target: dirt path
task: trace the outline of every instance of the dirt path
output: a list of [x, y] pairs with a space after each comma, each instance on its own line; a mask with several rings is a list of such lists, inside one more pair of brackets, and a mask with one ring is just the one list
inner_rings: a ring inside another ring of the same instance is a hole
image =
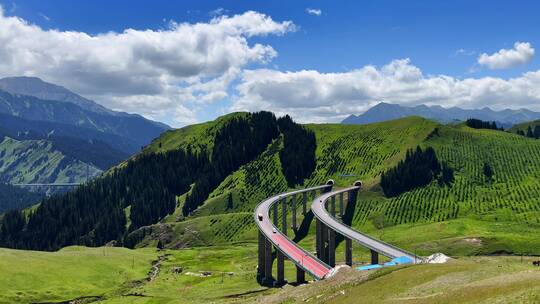
[[158, 256], [158, 259], [152, 263], [152, 266], [148, 275], [148, 281], [152, 282], [153, 281], [156, 279], [160, 271], [162, 262], [166, 260], [168, 255], [166, 254]]

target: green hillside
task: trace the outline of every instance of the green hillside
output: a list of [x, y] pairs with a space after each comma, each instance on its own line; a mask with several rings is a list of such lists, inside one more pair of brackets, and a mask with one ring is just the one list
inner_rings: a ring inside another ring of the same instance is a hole
[[540, 120], [536, 120], [534, 121], [526, 122], [518, 124], [512, 126], [508, 131], [513, 133], [517, 133], [518, 130], [521, 130], [525, 132], [527, 131], [528, 127], [531, 127], [534, 131], [534, 127], [539, 126], [540, 126]]
[[[345, 125], [308, 125], [307, 127], [315, 132], [317, 143], [317, 167], [312, 176], [305, 181], [305, 186], [325, 183], [327, 179], [332, 178], [340, 185], [349, 185], [357, 179], [362, 179], [373, 185], [377, 182], [376, 178], [382, 171], [398, 162], [408, 148], [416, 147], [438, 124], [418, 117], [413, 117], [395, 121], [391, 124], [382, 123], [365, 126]], [[224, 213], [250, 213], [259, 202], [270, 195], [288, 190], [286, 179], [282, 172], [279, 154], [283, 142], [279, 138], [267, 148], [258, 158], [244, 166], [226, 178], [210, 195], [209, 199], [192, 216], [194, 222], [199, 217], [211, 217]], [[245, 224], [238, 228], [237, 232], [253, 237], [246, 240], [255, 240], [256, 234], [248, 231], [254, 231], [254, 226], [248, 216]], [[163, 225], [168, 227], [177, 225], [184, 226], [182, 222], [175, 224], [176, 214], [164, 220], [165, 224], [158, 224], [155, 228], [159, 231], [163, 231]], [[184, 136], [186, 131], [182, 129], [178, 131], [169, 131], [165, 136], [169, 139], [175, 137], [175, 132]], [[232, 194], [233, 208], [227, 208], [228, 193]], [[204, 124], [197, 127], [209, 130], [213, 124]], [[199, 232], [206, 235], [208, 227], [201, 225], [204, 231]], [[223, 243], [221, 239], [217, 238], [216, 243]], [[152, 144], [151, 148], [155, 146], [159, 139]], [[175, 239], [174, 244], [182, 241]]]
[[[540, 300], [540, 271], [530, 264], [535, 257], [469, 257], [453, 260], [446, 264], [431, 264], [389, 268], [370, 272], [345, 269], [330, 279], [295, 287], [289, 286], [277, 289], [259, 286], [255, 279], [256, 255], [256, 245], [220, 246], [158, 251], [146, 248], [134, 250], [106, 247], [96, 248], [68, 247], [56, 252], [43, 252], [0, 249], [0, 303], [97, 303], [102, 304], [125, 303], [296, 303], [357, 303], [359, 298], [364, 303], [536, 303]], [[286, 278], [294, 278], [294, 268], [291, 263], [285, 263]]]
[[[459, 259], [447, 265], [428, 265], [390, 269], [372, 273], [350, 272], [337, 281], [330, 280], [295, 288], [302, 301], [317, 303], [332, 301], [348, 303], [370, 290], [369, 302], [447, 303], [452, 302], [475, 303], [479, 299], [507, 302], [535, 302], [539, 292], [533, 283], [539, 281], [538, 272], [530, 269], [531, 258], [525, 256], [523, 265], [518, 257], [466, 257], [493, 254], [540, 255], [540, 191], [540, 141], [501, 131], [472, 129], [462, 125], [442, 125], [415, 116], [393, 121], [367, 125], [305, 125], [317, 135], [316, 170], [299, 188], [323, 183], [331, 177], [339, 187], [349, 186], [358, 178], [366, 182], [353, 215], [353, 226], [372, 235], [421, 255], [443, 252]], [[185, 218], [181, 212], [187, 193], [177, 196], [176, 210], [153, 225], [142, 227], [128, 234], [138, 249], [104, 248], [92, 249], [70, 248], [54, 253], [25, 252], [18, 257], [19, 251], [0, 250], [0, 271], [9, 274], [0, 276], [1, 287], [10, 278], [11, 265], [22, 263], [31, 270], [38, 262], [41, 267], [68, 267], [62, 274], [67, 280], [42, 273], [32, 274], [30, 284], [15, 280], [7, 285], [6, 293], [0, 288], [0, 303], [13, 301], [50, 302], [90, 297], [98, 303], [127, 303], [242, 302], [295, 303], [299, 298], [291, 298], [287, 288], [279, 290], [261, 288], [255, 281], [257, 231], [253, 222], [253, 207], [266, 197], [289, 189], [279, 156], [284, 144], [281, 134], [257, 157], [226, 177], [197, 210]], [[454, 170], [455, 180], [451, 186], [441, 186], [436, 182], [392, 198], [385, 198], [379, 185], [380, 175], [403, 159], [407, 150], [417, 146], [434, 148], [440, 161], [448, 163]], [[168, 132], [148, 146], [144, 153], [158, 152], [163, 153], [188, 146], [197, 151], [212, 146], [214, 135], [228, 120], [244, 113], [235, 113], [215, 121]], [[152, 263], [159, 256], [163, 257], [159, 275], [151, 282], [145, 279]], [[369, 262], [369, 252], [355, 244], [353, 251], [354, 263]], [[300, 238], [300, 245], [312, 251], [314, 247], [314, 225], [310, 225], [308, 234]], [[491, 179], [484, 175], [483, 167], [487, 162], [495, 173]], [[478, 291], [469, 297], [455, 298], [473, 286]], [[294, 266], [286, 262], [286, 277], [293, 280]], [[337, 247], [337, 263], [343, 262], [343, 243]], [[160, 252], [154, 250], [160, 240], [168, 250]], [[375, 280], [381, 291], [372, 293]], [[172, 271], [179, 267], [183, 270], [180, 275]], [[396, 284], [404, 281], [408, 283], [395, 289]], [[29, 278], [29, 270], [25, 270], [23, 278]], [[71, 268], [78, 264], [78, 272]]]
[[[356, 179], [366, 182], [355, 211], [353, 223], [355, 227], [424, 254], [445, 250], [450, 254], [482, 254], [499, 252], [516, 253], [540, 253], [540, 243], [533, 235], [540, 230], [540, 172], [540, 142], [500, 131], [471, 129], [463, 125], [443, 125], [418, 117], [411, 117], [392, 121], [362, 126], [354, 125], [306, 125], [317, 134], [317, 168], [304, 186], [320, 184], [331, 178], [335, 180], [338, 187], [350, 185]], [[235, 231], [246, 237], [244, 241], [255, 241], [254, 225], [250, 223], [249, 214], [257, 203], [274, 193], [286, 191], [288, 187], [281, 170], [279, 154], [282, 144], [279, 138], [260, 156], [226, 178], [203, 205], [188, 220], [205, 241], [200, 244], [213, 244], [233, 243], [239, 240], [218, 237], [218, 231], [205, 223], [224, 214], [245, 214], [245, 219], [236, 221]], [[440, 160], [448, 163], [455, 171], [454, 185], [441, 187], [435, 182], [423, 188], [414, 190], [390, 199], [384, 197], [378, 185], [380, 174], [403, 158], [406, 150], [418, 146], [434, 148]], [[158, 233], [150, 233], [151, 229], [177, 231], [187, 225], [181, 217], [169, 216], [162, 223], [147, 229], [144, 244], [152, 243]], [[192, 240], [183, 234], [167, 233], [172, 247], [179, 247], [183, 242], [193, 244]], [[167, 132], [166, 138], [169, 144], [174, 137], [193, 138], [188, 130]], [[482, 173], [483, 163], [489, 163], [496, 173], [490, 181]], [[214, 123], [198, 125], [198, 134], [208, 134]], [[382, 229], [374, 228], [374, 217], [383, 222]], [[411, 229], [418, 232], [414, 238], [408, 233]], [[228, 205], [229, 193], [232, 200], [232, 208]], [[151, 147], [156, 147], [157, 139]], [[184, 145], [187, 140], [179, 140]]]
[[[13, 183], [71, 183], [82, 182], [86, 181], [87, 164], [66, 156], [58, 150], [56, 150], [51, 142], [44, 140], [16, 140], [5, 136], [0, 143], [0, 175], [4, 182]], [[88, 171], [91, 177], [100, 174], [101, 170], [92, 165], [88, 165]]]
[[[32, 192], [23, 188], [0, 183], [0, 214], [4, 213], [8, 210], [19, 208], [24, 208], [36, 203], [44, 196], [38, 193]], [[1, 221], [1, 215], [0, 216]]]
[[[454, 255], [505, 253], [540, 253], [540, 241], [533, 236], [540, 231], [540, 194], [539, 190], [540, 142], [506, 132], [491, 130], [472, 129], [462, 125], [443, 125], [418, 117], [407, 118], [368, 125], [339, 125], [335, 124], [305, 125], [316, 134], [316, 170], [298, 188], [325, 183], [328, 178], [334, 179], [339, 187], [348, 186], [358, 179], [365, 182], [353, 218], [353, 225], [359, 229], [423, 255], [441, 251]], [[251, 213], [256, 204], [272, 194], [288, 190], [288, 185], [283, 173], [279, 154], [283, 147], [283, 137], [280, 136], [267, 146], [264, 152], [222, 180], [202, 206], [185, 219], [181, 211], [186, 194], [178, 196], [176, 210], [155, 224], [128, 233], [136, 246], [155, 246], [160, 239], [169, 248], [182, 248], [194, 246], [228, 245], [256, 241], [256, 230], [251, 218]], [[390, 198], [385, 198], [378, 184], [381, 173], [393, 167], [404, 157], [407, 150], [418, 146], [434, 148], [440, 160], [449, 164], [455, 171], [455, 182], [450, 186], [441, 186], [436, 183]], [[234, 117], [248, 115], [234, 112], [215, 121], [166, 132], [145, 149], [144, 154], [155, 152], [164, 153], [186, 147], [197, 150], [213, 146], [214, 137], [218, 130]], [[489, 180], [481, 170], [487, 162], [495, 174]], [[310, 250], [313, 245], [311, 231], [302, 243]]]
[[253, 301], [259, 294], [273, 291], [261, 286], [255, 280], [254, 268], [256, 260], [256, 251], [253, 245], [241, 247], [202, 247], [193, 249], [158, 251], [151, 249], [130, 250], [125, 248], [103, 247], [99, 248], [67, 247], [57, 252], [22, 251], [0, 248], [0, 303], [122, 303], [232, 303], [243, 299], [248, 302]]
[[439, 303], [538, 303], [540, 299], [540, 272], [531, 265], [532, 258], [506, 257], [474, 257], [453, 260], [445, 264], [429, 264], [404, 267], [394, 267], [372, 272], [365, 272], [345, 271], [330, 279], [294, 288], [294, 293], [289, 289], [284, 289], [269, 296], [259, 297], [259, 301], [266, 303], [297, 303], [301, 302], [316, 303], [337, 303], [341, 304], [364, 303]]
[[169, 130], [162, 133], [161, 136], [155, 139], [144, 149], [143, 153], [148, 153], [165, 152], [180, 148], [185, 148], [190, 147], [194, 150], [199, 150], [206, 147], [208, 151], [213, 145], [213, 140], [216, 133], [225, 123], [236, 117], [248, 117], [248, 112], [237, 112], [222, 116], [213, 121], [191, 125], [175, 130]]

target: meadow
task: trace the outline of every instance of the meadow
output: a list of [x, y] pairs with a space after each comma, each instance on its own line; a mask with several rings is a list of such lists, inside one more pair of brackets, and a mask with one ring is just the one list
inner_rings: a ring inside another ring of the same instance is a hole
[[[383, 287], [365, 297], [367, 302], [446, 303], [471, 286], [479, 286], [479, 293], [472, 293], [470, 298], [455, 298], [464, 303], [475, 303], [479, 299], [495, 299], [504, 302], [535, 302], [538, 298], [537, 288], [527, 282], [538, 282], [537, 273], [518, 262], [522, 254], [530, 262], [529, 255], [540, 255], [540, 186], [540, 141], [501, 131], [472, 129], [462, 125], [442, 125], [417, 117], [363, 126], [345, 125], [306, 125], [317, 137], [317, 168], [298, 188], [325, 183], [330, 178], [335, 179], [337, 188], [347, 186], [359, 179], [365, 182], [351, 219], [354, 227], [376, 237], [424, 256], [440, 251], [457, 259], [453, 264], [398, 268], [367, 275], [347, 275], [346, 285], [319, 282], [312, 286], [320, 286], [324, 292], [312, 291], [307, 286], [303, 298], [315, 302], [339, 300], [345, 303], [374, 290], [372, 281]], [[253, 220], [252, 209], [264, 198], [289, 189], [281, 167], [279, 152], [283, 144], [279, 137], [259, 156], [224, 179], [201, 207], [188, 217], [182, 217], [181, 210], [186, 194], [179, 196], [176, 211], [156, 224], [134, 231], [139, 237], [135, 250], [108, 247], [96, 248], [70, 247], [51, 253], [0, 249], [0, 303], [42, 303], [74, 300], [102, 303], [126, 303], [251, 302], [263, 299], [267, 302], [292, 303], [296, 301], [276, 290], [269, 290], [257, 284], [255, 278], [257, 232]], [[436, 182], [392, 198], [385, 198], [378, 183], [380, 174], [397, 164], [407, 150], [418, 146], [434, 148], [439, 159], [455, 169], [455, 182], [450, 186], [440, 186]], [[188, 145], [197, 150], [211, 146], [213, 135], [227, 119], [243, 113], [235, 113], [211, 122], [164, 133], [143, 152], [164, 152]], [[315, 242], [313, 221], [306, 220], [307, 230], [296, 236], [301, 246], [313, 252]], [[369, 262], [369, 251], [355, 245], [353, 255], [355, 266]], [[493, 168], [494, 176], [487, 178], [481, 170], [486, 162]], [[150, 281], [152, 264], [160, 261], [159, 274]], [[286, 277], [294, 281], [294, 267], [286, 262]], [[343, 261], [343, 244], [339, 244], [336, 255], [338, 263]], [[297, 218], [299, 225], [305, 219], [301, 211], [301, 204], [297, 204]], [[411, 277], [416, 279], [396, 289], [391, 286]], [[162, 251], [155, 250], [159, 241], [168, 249]], [[486, 286], [492, 283], [502, 291], [496, 292]], [[472, 277], [467, 282], [455, 278]]]

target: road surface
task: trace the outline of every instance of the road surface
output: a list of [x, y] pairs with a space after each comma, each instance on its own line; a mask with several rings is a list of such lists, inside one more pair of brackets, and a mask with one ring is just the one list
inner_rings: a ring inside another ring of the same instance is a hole
[[317, 219], [318, 219], [328, 227], [334, 230], [338, 233], [352, 240], [357, 242], [366, 247], [390, 258], [407, 257], [416, 263], [421, 261], [423, 259], [409, 252], [392, 245], [376, 239], [353, 229], [350, 227], [340, 222], [326, 210], [325, 203], [328, 199], [335, 195], [353, 190], [360, 190], [359, 185], [347, 188], [327, 193], [326, 193], [316, 198], [311, 207], [312, 211]]
[[[331, 185], [324, 185], [280, 194], [269, 198], [259, 204], [255, 210], [254, 216], [259, 229], [272, 244], [290, 260], [317, 279], [322, 279], [330, 273], [333, 268], [321, 261], [307, 251], [300, 247], [286, 236], [274, 225], [270, 219], [270, 210], [274, 204], [279, 202], [283, 198], [302, 193], [331, 187]], [[262, 220], [259, 220], [258, 215], [262, 215]], [[281, 208], [277, 209], [281, 212]]]

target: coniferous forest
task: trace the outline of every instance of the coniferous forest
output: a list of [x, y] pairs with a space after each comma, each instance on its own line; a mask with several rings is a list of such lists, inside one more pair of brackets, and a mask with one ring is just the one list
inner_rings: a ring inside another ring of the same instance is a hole
[[101, 177], [69, 193], [44, 199], [39, 206], [28, 216], [19, 211], [11, 211], [5, 214], [0, 227], [0, 246], [14, 248], [44, 250], [54, 250], [70, 245], [99, 246], [114, 241], [121, 246], [128, 232], [144, 226], [153, 224], [174, 211], [177, 205], [176, 197], [191, 190], [182, 209], [183, 214], [187, 216], [203, 203], [224, 178], [263, 152], [271, 142], [282, 134], [284, 141], [283, 151], [280, 156], [284, 164], [283, 169], [289, 183], [298, 183], [313, 172], [315, 161], [315, 138], [313, 134], [294, 122], [288, 117], [277, 119], [271, 112], [257, 112], [241, 118], [235, 118], [228, 122], [216, 133], [211, 151], [203, 149], [195, 153], [190, 147], [162, 153], [141, 154], [122, 165], [106, 173]]
[[7, 210], [20, 207], [26, 207], [30, 205], [38, 202], [43, 196], [43, 195], [29, 191], [25, 189], [13, 186], [6, 184], [0, 183], [0, 214]]
[[472, 128], [479, 129], [483, 129], [500, 130], [504, 130], [504, 129], [498, 127], [496, 122], [494, 121], [484, 121], [477, 119], [469, 119], [466, 121], [466, 125]]
[[284, 146], [280, 153], [280, 159], [282, 166], [284, 175], [289, 185], [292, 186], [303, 182], [305, 178], [309, 177], [314, 170], [316, 165], [316, 160], [315, 156], [316, 144], [315, 134], [311, 131], [306, 129], [302, 126], [297, 124], [287, 115], [278, 120], [279, 129], [284, 136]]
[[271, 112], [259, 112], [251, 114], [248, 119], [242, 118], [235, 118], [219, 130], [215, 136], [213, 148], [211, 152], [211, 162], [202, 168], [202, 171], [195, 184], [182, 209], [182, 213], [187, 216], [204, 202], [208, 197], [212, 190], [216, 188], [223, 179], [244, 164], [252, 160], [265, 150], [268, 145], [279, 135], [276, 118]]
[[385, 172], [381, 176], [381, 186], [386, 197], [394, 197], [411, 190], [427, 185], [437, 178], [440, 186], [450, 185], [454, 179], [453, 169], [444, 163], [440, 163], [433, 148], [429, 147], [424, 150], [418, 147], [414, 150], [411, 149], [407, 151], [405, 159], [399, 162], [397, 166]]
[[526, 131], [519, 129], [518, 129], [516, 133], [519, 135], [524, 136], [531, 138], [538, 139], [540, 138], [540, 125], [536, 125], [538, 126], [534, 126], [534, 129], [530, 126], [529, 125]]

